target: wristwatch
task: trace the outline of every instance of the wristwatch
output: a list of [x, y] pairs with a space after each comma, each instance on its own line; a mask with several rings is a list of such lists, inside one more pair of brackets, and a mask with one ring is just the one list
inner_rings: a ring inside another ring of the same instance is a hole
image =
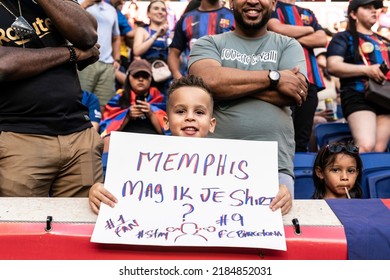
[[273, 70], [269, 70], [268, 79], [269, 77], [270, 83], [270, 87], [268, 88], [273, 89], [275, 89], [277, 86], [279, 82], [280, 78], [280, 73], [277, 71]]

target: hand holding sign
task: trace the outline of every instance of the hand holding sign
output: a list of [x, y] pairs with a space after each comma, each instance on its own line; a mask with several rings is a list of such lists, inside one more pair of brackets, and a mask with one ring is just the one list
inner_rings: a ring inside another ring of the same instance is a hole
[[278, 190], [277, 142], [268, 142], [174, 137], [112, 132], [105, 187], [119, 200], [114, 209], [102, 204], [92, 238], [93, 242], [149, 245], [184, 246], [214, 246], [268, 248], [286, 250], [284, 231], [280, 210], [273, 212], [269, 207]]

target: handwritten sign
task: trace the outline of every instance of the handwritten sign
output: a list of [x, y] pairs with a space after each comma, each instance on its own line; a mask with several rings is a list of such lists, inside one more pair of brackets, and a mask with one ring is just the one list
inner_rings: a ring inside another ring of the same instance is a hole
[[193, 138], [112, 132], [106, 174], [105, 187], [119, 200], [114, 209], [102, 204], [91, 240], [93, 242], [106, 243], [170, 246], [187, 246], [240, 247], [265, 248], [286, 250], [286, 245], [281, 211], [272, 212], [268, 206], [278, 191], [277, 142], [269, 142], [217, 139]]

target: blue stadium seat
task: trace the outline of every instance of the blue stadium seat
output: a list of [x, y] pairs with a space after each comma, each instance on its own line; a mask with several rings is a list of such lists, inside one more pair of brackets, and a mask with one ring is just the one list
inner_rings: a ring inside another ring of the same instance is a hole
[[370, 198], [370, 194], [368, 181], [369, 176], [374, 173], [381, 171], [385, 171], [390, 172], [390, 152], [384, 152], [383, 153], [377, 152], [372, 152], [370, 153], [361, 153], [360, 155], [363, 163], [362, 178], [362, 182], [361, 182], [363, 194], [363, 198]]
[[298, 170], [294, 172], [295, 177], [294, 190], [294, 199], [311, 199], [311, 198], [314, 193], [315, 189], [313, 179], [312, 170]]
[[347, 141], [352, 140], [352, 136], [348, 123], [334, 122], [330, 123], [327, 123], [319, 124], [315, 126], [314, 131], [315, 139], [318, 150], [329, 143], [341, 141]]
[[368, 187], [370, 195], [370, 198], [390, 198], [390, 170], [381, 170], [383, 171], [378, 171], [370, 174], [367, 179], [368, 181]]
[[294, 170], [302, 170], [309, 169], [311, 170], [313, 166], [315, 158], [317, 154], [318, 153], [310, 152], [296, 152], [295, 155], [293, 163], [294, 163]]
[[294, 159], [294, 174], [295, 178], [294, 191], [294, 199], [310, 199], [314, 192], [314, 185], [312, 177], [312, 172], [314, 161], [317, 153], [296, 152]]

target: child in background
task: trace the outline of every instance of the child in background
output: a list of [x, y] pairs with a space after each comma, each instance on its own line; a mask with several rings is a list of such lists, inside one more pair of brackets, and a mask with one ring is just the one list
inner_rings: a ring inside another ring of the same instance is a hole
[[[172, 136], [197, 137], [207, 137], [209, 133], [213, 133], [217, 122], [213, 116], [213, 98], [208, 87], [201, 78], [191, 75], [173, 81], [168, 91], [167, 112], [167, 116], [164, 117], [165, 129], [171, 131]], [[101, 202], [105, 203], [111, 207], [114, 207], [118, 200], [106, 189], [102, 183], [96, 183], [91, 188], [89, 194], [89, 202], [93, 211], [97, 214], [99, 210]], [[286, 214], [292, 207], [292, 201], [290, 193], [285, 185], [280, 185], [279, 191], [275, 198], [271, 203], [270, 207], [274, 211], [281, 208], [282, 214]]]
[[361, 171], [363, 167], [362, 161], [359, 154], [359, 148], [353, 144], [340, 142], [327, 145], [321, 148], [316, 157], [313, 168], [313, 179], [315, 187], [315, 191], [312, 198], [317, 199], [344, 198], [362, 198], [362, 192], [360, 184], [361, 178]]
[[151, 86], [152, 78], [152, 69], [150, 63], [143, 59], [137, 59], [131, 63], [127, 74], [124, 88], [119, 90], [115, 96], [106, 104], [103, 115], [103, 119], [100, 123], [100, 131], [101, 135], [104, 139], [104, 152], [108, 151], [110, 135], [111, 131], [119, 131], [150, 134], [164, 134], [163, 127], [163, 118], [166, 114], [165, 109], [166, 108], [165, 97], [157, 88]]

